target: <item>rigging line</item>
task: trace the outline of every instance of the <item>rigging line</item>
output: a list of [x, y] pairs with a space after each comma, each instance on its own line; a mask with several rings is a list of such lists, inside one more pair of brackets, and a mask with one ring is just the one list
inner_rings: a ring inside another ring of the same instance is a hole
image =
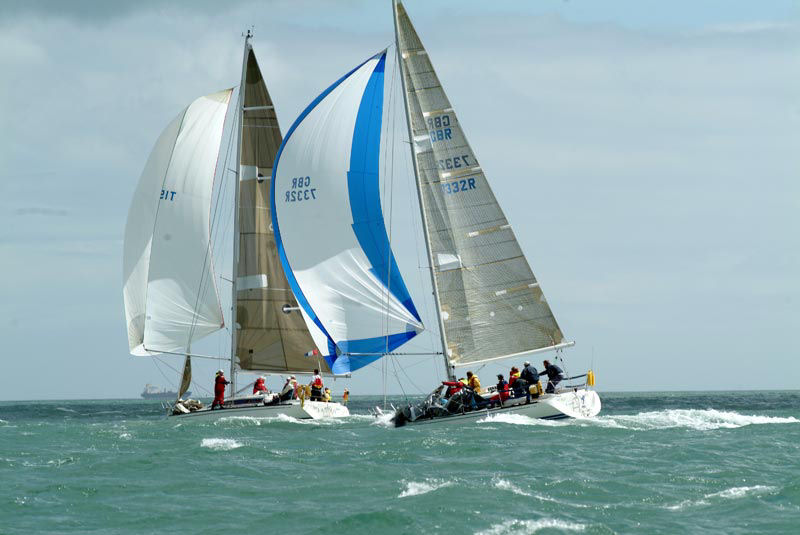
[[[219, 251], [218, 259], [220, 266], [225, 266], [227, 254], [227, 248], [216, 242], [229, 234], [229, 230], [232, 218], [228, 216], [231, 211], [225, 209], [232, 205], [230, 198], [230, 180], [226, 179], [223, 172], [223, 176], [219, 182], [213, 216], [213, 221], [217, 223], [213, 227], [212, 241], [214, 245], [214, 249]], [[224, 169], [227, 170], [230, 161], [234, 143], [236, 137], [234, 133], [238, 128], [238, 113], [233, 119], [228, 138], [227, 148], [225, 152]], [[225, 322], [224, 328], [229, 334], [228, 322]], [[241, 97], [237, 92], [237, 97], [236, 104], [239, 104]], [[222, 339], [218, 338], [218, 346], [222, 344]], [[220, 347], [217, 355], [222, 355]]]
[[[209, 220], [209, 240], [206, 249], [206, 254], [203, 260], [200, 277], [200, 283], [198, 286], [191, 324], [189, 331], [189, 344], [193, 339], [196, 330], [199, 318], [199, 312], [198, 310], [201, 298], [208, 290], [210, 283], [214, 283], [218, 303], [219, 301], [219, 296], [213, 276], [213, 262], [211, 258], [213, 250], [212, 234]], [[214, 176], [212, 179], [212, 194], [213, 196], [214, 184], [217, 174], [217, 170], [219, 166], [219, 161], [215, 162]], [[227, 155], [223, 163], [223, 169], [227, 168]], [[221, 181], [224, 176], [224, 170], [219, 172]], [[220, 146], [217, 156], [217, 161], [222, 150], [222, 146]], [[222, 315], [224, 324], [224, 316], [220, 305], [220, 314]], [[223, 127], [225, 122], [223, 119]]]
[[[408, 402], [408, 396], [404, 389], [402, 381], [400, 381], [399, 376], [397, 372], [397, 367], [395, 363], [394, 357], [391, 357], [391, 362], [394, 369], [394, 374], [398, 384], [400, 387], [406, 402]], [[413, 381], [411, 384], [413, 385]]]
[[[170, 386], [174, 386], [174, 384], [172, 380], [168, 378], [164, 372], [163, 372], [158, 364], [159, 358], [155, 357], [151, 360], [154, 362], [157, 369], [164, 379]], [[162, 364], [166, 364], [164, 363], [162, 362]], [[176, 372], [177, 374], [177, 370], [175, 370]]]
[[[385, 144], [384, 142], [383, 173], [383, 191], [381, 211], [383, 216], [386, 212], [386, 205], [390, 202], [387, 194], [388, 176], [390, 172], [389, 161], [388, 155], [391, 141], [391, 131], [390, 129], [391, 121], [389, 116], [383, 125]], [[390, 288], [387, 288], [385, 305], [382, 299], [380, 304], [384, 307], [381, 319], [381, 325], [385, 340], [385, 351], [388, 352], [389, 319], [388, 315], [390, 299]], [[387, 281], [390, 287], [390, 270], [391, 247], [391, 240], [389, 237], [389, 250], [387, 260]], [[387, 102], [387, 109], [391, 110], [391, 90]], [[389, 232], [392, 232], [390, 227]]]
[[[214, 283], [213, 276], [213, 260], [210, 258], [213, 253], [214, 243], [220, 232], [213, 232], [217, 227], [213, 224], [217, 219], [219, 208], [221, 195], [218, 193], [212, 210], [210, 207], [210, 220], [209, 241], [207, 247], [207, 254], [204, 259], [201, 274], [200, 283], [197, 289], [196, 300], [193, 312], [192, 322], [189, 331], [189, 342], [193, 340], [199, 318], [199, 314], [198, 309], [201, 296], [206, 294], [211, 283]], [[230, 150], [230, 140], [233, 136], [229, 135], [228, 148], [225, 153], [219, 173], [219, 183], [215, 180], [212, 189], [212, 195], [215, 190], [220, 191], [223, 186], [225, 174], [229, 160]], [[221, 162], [217, 161], [215, 167], [215, 179]], [[218, 155], [218, 159], [223, 152], [223, 148], [221, 143]], [[220, 305], [220, 311], [223, 316], [223, 325], [224, 323], [224, 316]], [[216, 291], [218, 302], [220, 294]], [[237, 96], [236, 104], [238, 105], [239, 97]], [[211, 259], [211, 266], [207, 265]], [[228, 112], [226, 109], [226, 117]]]
[[[166, 184], [166, 179], [173, 159], [176, 144], [185, 120], [186, 115], [188, 108], [184, 109], [176, 135], [175, 140], [173, 141], [169, 159], [166, 168], [164, 169], [164, 173], [161, 184], [162, 192]], [[151, 235], [151, 241], [152, 243], [152, 238], [155, 234], [158, 220], [158, 216], [161, 205], [161, 201], [159, 198], [156, 205], [156, 210], [153, 219], [153, 223]], [[146, 284], [145, 289], [145, 297], [144, 301], [146, 310], [147, 299], [150, 284]], [[148, 281], [149, 279], [149, 266], [148, 268]], [[152, 251], [152, 244], [151, 246], [151, 253]], [[144, 332], [142, 336], [144, 337]]]

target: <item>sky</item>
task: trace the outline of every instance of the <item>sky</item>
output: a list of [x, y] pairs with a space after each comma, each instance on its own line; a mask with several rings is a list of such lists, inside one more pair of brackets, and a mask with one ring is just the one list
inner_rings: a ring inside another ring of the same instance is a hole
[[[800, 187], [797, 150], [800, 142], [800, 3], [796, 2], [654, 2], [612, 1], [470, 2], [409, 0], [405, 3], [466, 133], [565, 334], [576, 346], [564, 353], [569, 372], [596, 370], [599, 390], [791, 389], [800, 387]], [[239, 84], [243, 30], [254, 28], [254, 47], [284, 130], [318, 93], [344, 73], [393, 41], [390, 1], [285, 1], [183, 2], [7, 1], [0, 3], [0, 257], [0, 347], [4, 379], [0, 400], [137, 397], [146, 382], [174, 387], [179, 360], [164, 358], [164, 365], [128, 355], [122, 292], [122, 237], [131, 196], [157, 135], [195, 97]], [[388, 361], [387, 391], [415, 393], [432, 389], [442, 372], [434, 358], [409, 356]], [[418, 260], [419, 240], [396, 244], [414, 297], [428, 299]], [[384, 390], [380, 364], [334, 383], [334, 392], [347, 385], [354, 394], [378, 394]], [[414, 212], [401, 193], [410, 189], [408, 179], [397, 181], [398, 226]], [[196, 363], [197, 388], [210, 386], [216, 362]], [[513, 362], [478, 369], [485, 384]], [[436, 347], [434, 326], [413, 348]], [[205, 341], [205, 352], [225, 351], [221, 336]], [[428, 305], [422, 307], [425, 324], [436, 326]], [[399, 385], [394, 366], [405, 368]]]

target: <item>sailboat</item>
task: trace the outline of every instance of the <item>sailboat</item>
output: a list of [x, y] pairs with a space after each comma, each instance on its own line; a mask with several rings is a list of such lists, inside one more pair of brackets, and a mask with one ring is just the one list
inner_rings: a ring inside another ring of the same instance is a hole
[[[130, 351], [134, 355], [183, 355], [184, 361], [176, 402], [169, 407], [169, 414], [184, 418], [214, 418], [222, 416], [269, 416], [285, 414], [299, 419], [349, 416], [348, 408], [338, 403], [295, 399], [294, 393], [276, 394], [237, 395], [237, 373], [241, 371], [271, 374], [311, 374], [316, 368], [324, 375], [332, 375], [331, 369], [320, 355], [279, 260], [271, 224], [269, 196], [273, 162], [282, 140], [276, 113], [251, 44], [251, 32], [246, 33], [241, 82], [237, 91], [231, 88], [196, 99], [173, 120], [160, 135], [145, 166], [132, 201], [125, 230], [123, 269], [125, 311]], [[221, 358], [192, 353], [192, 343], [226, 327], [215, 273], [212, 237], [222, 241], [226, 227], [221, 216], [226, 195], [214, 194], [215, 179], [229, 173], [233, 176], [233, 233], [229, 237], [233, 251], [230, 325], [231, 329], [230, 386], [222, 411], [181, 400], [192, 382], [192, 358]], [[231, 150], [222, 145], [225, 138], [235, 150], [235, 160], [229, 162]], [[227, 114], [235, 109], [236, 121], [228, 120]]]
[[[392, 353], [419, 334], [425, 328], [396, 262], [381, 205], [379, 174], [386, 50], [382, 50], [344, 75], [312, 102], [288, 131], [272, 168], [271, 215], [281, 263], [307, 322], [317, 327], [310, 332], [333, 373], [349, 373]], [[448, 382], [456, 381], [456, 368], [494, 361], [522, 358], [545, 351], [559, 352], [575, 343], [566, 340], [473, 151], [401, 1], [393, 1], [396, 53], [401, 75], [405, 115], [441, 347], [440, 355]], [[601, 409], [591, 371], [583, 382], [546, 393], [536, 392], [496, 403], [462, 402], [445, 399], [444, 385], [439, 385], [423, 402], [398, 408], [392, 418], [395, 425], [476, 419], [490, 414], [511, 413], [546, 419], [595, 416]]]

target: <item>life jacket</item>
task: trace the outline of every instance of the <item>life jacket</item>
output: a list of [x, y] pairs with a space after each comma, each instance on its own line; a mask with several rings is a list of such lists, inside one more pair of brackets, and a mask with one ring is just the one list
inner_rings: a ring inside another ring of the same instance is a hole
[[470, 378], [468, 382], [468, 386], [474, 390], [477, 391], [481, 389], [481, 385], [478, 376], [473, 374], [471, 378]]
[[266, 386], [265, 385], [264, 380], [259, 378], [256, 381], [253, 388], [253, 394], [255, 394], [259, 392], [266, 392], [267, 390]]
[[497, 390], [499, 394], [501, 400], [505, 400], [509, 398], [509, 391], [508, 387], [509, 387], [508, 383], [504, 380], [497, 382]]
[[320, 376], [315, 376], [312, 383], [314, 387], [318, 388], [322, 388], [323, 384], [323, 382]]
[[445, 396], [447, 398], [451, 397], [452, 395], [461, 390], [465, 385], [459, 381], [443, 381], [442, 384], [448, 387], [446, 391]]

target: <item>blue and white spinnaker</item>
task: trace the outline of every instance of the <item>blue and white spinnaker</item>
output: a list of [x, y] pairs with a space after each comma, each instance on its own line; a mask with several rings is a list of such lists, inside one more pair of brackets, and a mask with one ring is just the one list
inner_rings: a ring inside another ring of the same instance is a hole
[[273, 227], [282, 264], [292, 289], [301, 307], [315, 342], [335, 374], [345, 374], [365, 366], [408, 341], [424, 328], [392, 253], [381, 208], [379, 170], [386, 51], [369, 59], [338, 80], [309, 105], [290, 128], [277, 155], [273, 169], [271, 198]]

